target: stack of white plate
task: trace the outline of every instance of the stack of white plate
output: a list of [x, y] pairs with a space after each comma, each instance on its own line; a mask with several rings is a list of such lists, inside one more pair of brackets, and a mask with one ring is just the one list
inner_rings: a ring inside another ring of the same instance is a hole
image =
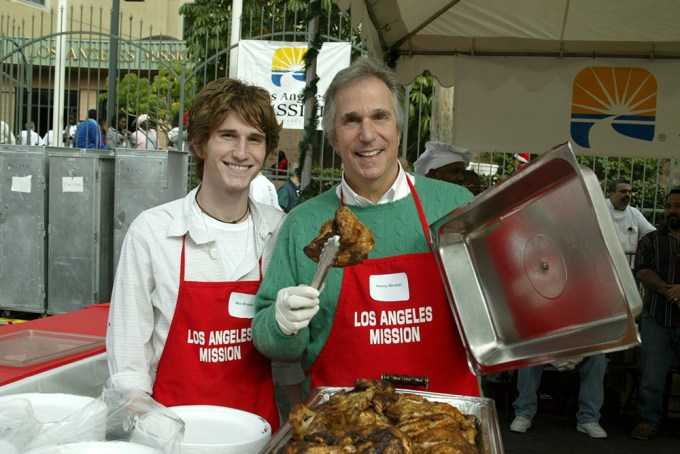
[[160, 454], [160, 452], [150, 447], [132, 443], [115, 441], [109, 442], [87, 442], [71, 443], [52, 446], [47, 446], [28, 451], [26, 454]]
[[185, 432], [182, 444], [182, 454], [256, 454], [262, 451], [271, 437], [271, 426], [266, 420], [257, 415], [244, 411], [226, 407], [201, 405], [169, 407], [185, 422]]

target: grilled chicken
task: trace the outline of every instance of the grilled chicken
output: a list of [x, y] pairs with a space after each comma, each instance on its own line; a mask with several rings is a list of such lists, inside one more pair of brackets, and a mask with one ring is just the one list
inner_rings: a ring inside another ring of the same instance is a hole
[[303, 249], [305, 254], [314, 261], [318, 263], [323, 247], [328, 239], [335, 235], [339, 235], [340, 239], [340, 245], [337, 257], [333, 266], [338, 267], [343, 267], [355, 265], [360, 263], [368, 257], [368, 253], [373, 249], [375, 243], [372, 231], [360, 222], [347, 206], [342, 206], [336, 210], [334, 219], [327, 221], [321, 226], [319, 234]]
[[280, 452], [285, 454], [325, 452], [330, 453], [382, 453], [473, 454], [478, 453], [476, 442], [477, 431], [475, 417], [462, 414], [458, 409], [446, 403], [428, 401], [423, 396], [411, 393], [397, 393], [390, 382], [358, 379], [353, 390], [339, 392], [331, 396], [328, 401], [313, 409], [301, 404], [295, 407], [290, 416], [290, 420], [293, 427], [293, 437]]

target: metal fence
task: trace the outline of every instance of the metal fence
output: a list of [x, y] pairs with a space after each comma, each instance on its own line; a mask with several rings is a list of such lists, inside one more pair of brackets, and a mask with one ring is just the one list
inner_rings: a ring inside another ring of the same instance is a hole
[[[112, 126], [114, 113], [125, 112], [129, 129], [138, 115], [146, 112], [155, 122], [161, 147], [172, 146], [166, 134], [175, 124], [182, 128], [181, 119], [197, 90], [209, 80], [228, 75], [233, 46], [229, 44], [230, 24], [204, 35], [202, 47], [196, 45], [202, 38], [194, 39], [191, 49], [186, 42], [158, 34], [153, 28], [120, 13], [117, 33], [109, 33], [113, 11], [80, 5], [70, 7], [65, 11], [47, 11], [34, 16], [28, 22], [16, 19], [6, 12], [0, 14], [0, 118], [15, 137], [16, 143], [32, 143], [29, 131], [32, 123], [39, 143], [52, 146], [68, 145], [63, 136], [74, 123], [85, 118], [88, 110], [93, 109]], [[618, 177], [631, 177], [638, 192], [633, 202], [657, 225], [661, 223], [662, 196], [671, 188], [680, 184], [678, 159], [580, 158], [583, 163], [593, 168], [602, 182], [603, 192], [610, 181]], [[304, 14], [274, 8], [245, 14], [241, 21], [241, 38], [304, 42], [308, 41], [308, 23]], [[314, 195], [337, 182], [340, 174], [340, 161], [322, 134], [318, 133], [312, 148], [312, 182], [307, 190], [307, 196]], [[516, 163], [512, 153], [475, 153], [476, 170], [482, 175], [482, 188], [488, 187], [514, 171]], [[414, 114], [407, 124], [412, 131], [403, 131], [410, 152], [403, 157], [415, 160], [428, 137], [420, 134], [422, 118], [429, 118], [429, 105], [409, 96]], [[324, 41], [359, 41], [346, 14], [333, 10], [324, 18], [321, 29]], [[288, 156], [289, 163], [296, 163], [302, 131], [285, 130], [279, 146]], [[285, 172], [271, 172], [267, 174], [278, 184], [286, 178]], [[115, 83], [115, 102], [108, 102], [110, 76]], [[418, 93], [421, 87], [414, 85], [406, 87], [409, 94]], [[354, 56], [364, 52], [358, 44], [353, 47]], [[190, 186], [197, 184], [189, 171]], [[66, 18], [66, 28], [57, 25]], [[63, 98], [54, 94], [63, 90]], [[116, 57], [112, 65], [112, 48]]]

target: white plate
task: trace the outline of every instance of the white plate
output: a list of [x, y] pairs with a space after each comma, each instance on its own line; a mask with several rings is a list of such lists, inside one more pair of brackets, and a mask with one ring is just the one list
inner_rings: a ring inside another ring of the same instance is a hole
[[150, 447], [127, 442], [117, 442], [90, 442], [74, 443], [42, 447], [28, 451], [26, 454], [157, 454], [161, 452]]
[[236, 452], [250, 451], [255, 446], [263, 446], [271, 436], [271, 426], [266, 420], [255, 414], [227, 407], [203, 405], [191, 405], [170, 407], [185, 423], [185, 429], [184, 440], [182, 444], [183, 448], [190, 448], [205, 449], [205, 452], [215, 452], [221, 448], [225, 449], [238, 448], [242, 450]]
[[56, 393], [22, 393], [18, 394], [8, 395], [0, 397], [0, 407], [5, 403], [9, 402], [16, 399], [25, 399], [30, 402], [36, 417], [42, 423], [58, 422], [79, 411], [92, 402], [95, 398], [84, 396]]

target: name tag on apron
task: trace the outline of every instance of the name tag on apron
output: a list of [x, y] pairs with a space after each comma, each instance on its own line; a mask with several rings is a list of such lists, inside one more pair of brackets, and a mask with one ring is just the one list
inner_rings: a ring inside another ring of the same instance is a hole
[[389, 302], [406, 301], [410, 299], [410, 294], [408, 282], [408, 278], [406, 273], [394, 273], [396, 274], [372, 275], [369, 278], [369, 288], [371, 298], [377, 301]]
[[252, 294], [247, 294], [235, 292], [232, 292], [229, 299], [228, 311], [230, 316], [237, 318], [253, 318], [255, 314], [255, 300], [256, 296]]

